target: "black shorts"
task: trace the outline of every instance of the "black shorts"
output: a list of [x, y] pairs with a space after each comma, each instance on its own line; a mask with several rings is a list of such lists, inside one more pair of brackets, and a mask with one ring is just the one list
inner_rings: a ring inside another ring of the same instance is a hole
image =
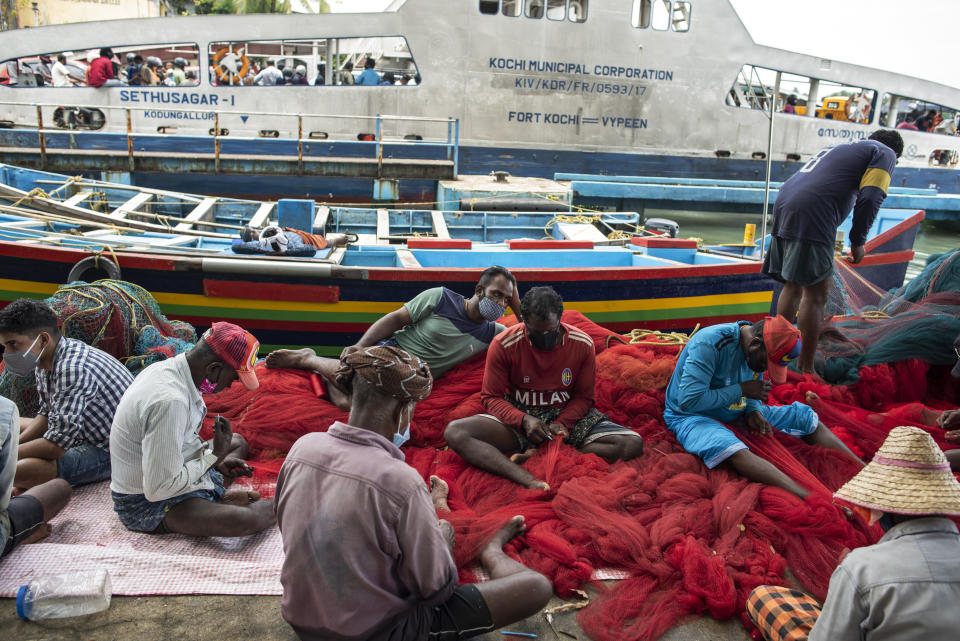
[[36, 497], [27, 494], [11, 498], [6, 511], [10, 520], [11, 528], [10, 535], [0, 556], [6, 556], [20, 543], [35, 532], [44, 522], [43, 507], [41, 503]]
[[492, 631], [494, 627], [490, 613], [485, 601], [476, 586], [472, 584], [459, 585], [448, 600], [434, 608], [433, 622], [428, 637], [428, 641], [457, 641], [474, 637]]
[[800, 241], [772, 236], [770, 246], [765, 256], [762, 272], [781, 282], [789, 282], [802, 287], [812, 286], [831, 276], [834, 270], [834, 254], [833, 247], [820, 243]]

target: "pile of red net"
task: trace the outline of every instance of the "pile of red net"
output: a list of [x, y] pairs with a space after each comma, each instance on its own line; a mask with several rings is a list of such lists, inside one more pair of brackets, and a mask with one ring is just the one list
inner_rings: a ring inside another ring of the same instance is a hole
[[[484, 358], [473, 358], [436, 381], [432, 396], [417, 405], [411, 442], [405, 449], [407, 462], [425, 477], [435, 473], [449, 484], [451, 513], [443, 514], [457, 529], [455, 557], [464, 581], [471, 581], [476, 554], [489, 536], [514, 514], [525, 515], [528, 531], [507, 545], [509, 554], [551, 578], [559, 596], [568, 598], [599, 569], [624, 570], [630, 578], [598, 587], [599, 593], [580, 614], [581, 627], [595, 640], [656, 639], [683, 617], [707, 613], [718, 619], [737, 617], [752, 628], [745, 614], [745, 598], [754, 587], [765, 583], [788, 584], [783, 572], [789, 566], [801, 587], [821, 600], [843, 551], [874, 542], [879, 534], [857, 517], [849, 521], [829, 495], [856, 472], [856, 466], [840, 454], [811, 446], [787, 436], [758, 437], [742, 435], [753, 451], [771, 461], [813, 492], [805, 502], [782, 490], [748, 482], [726, 469], [707, 470], [697, 458], [684, 452], [663, 424], [664, 390], [681, 347], [652, 340], [625, 346], [577, 312], [566, 312], [563, 320], [587, 331], [598, 345], [597, 406], [614, 420], [639, 432], [645, 438], [645, 452], [638, 460], [610, 465], [594, 455], [583, 455], [556, 439], [524, 465], [553, 489], [548, 493], [526, 489], [470, 467], [443, 445], [443, 431], [448, 421], [480, 412], [479, 393]], [[774, 390], [772, 402], [809, 401], [827, 425], [860, 454], [871, 457], [889, 430], [898, 425], [930, 425], [935, 415], [921, 403], [941, 409], [950, 405], [925, 397], [930, 366], [917, 361], [860, 368], [860, 383], [837, 388], [806, 378], [795, 378]], [[289, 447], [301, 434], [325, 430], [333, 420], [346, 420], [346, 414], [314, 396], [308, 372], [267, 370], [259, 366], [261, 389], [249, 393], [239, 385], [206, 399], [211, 416], [220, 413], [232, 420], [234, 430], [248, 438], [260, 488], [267, 492]], [[942, 446], [942, 429], [925, 427]]]

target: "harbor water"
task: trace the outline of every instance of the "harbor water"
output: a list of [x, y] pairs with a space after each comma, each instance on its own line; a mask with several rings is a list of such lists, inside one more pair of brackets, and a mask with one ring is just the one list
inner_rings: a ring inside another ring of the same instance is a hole
[[[743, 240], [744, 225], [755, 222], [757, 239], [761, 236], [762, 216], [755, 214], [742, 214], [696, 211], [647, 209], [645, 214], [648, 218], [655, 217], [671, 219], [679, 224], [681, 237], [698, 237], [710, 244], [737, 243]], [[960, 246], [960, 224], [954, 223], [933, 222], [928, 220], [923, 222], [914, 244], [915, 256], [908, 268], [906, 277], [908, 280], [918, 274], [923, 268], [929, 256], [945, 252]]]

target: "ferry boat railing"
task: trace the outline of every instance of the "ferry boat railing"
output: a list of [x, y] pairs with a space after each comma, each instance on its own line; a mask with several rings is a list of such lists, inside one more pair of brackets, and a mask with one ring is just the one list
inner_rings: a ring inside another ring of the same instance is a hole
[[[377, 174], [381, 175], [383, 164], [383, 151], [385, 146], [438, 147], [445, 149], [447, 161], [452, 163], [453, 176], [457, 176], [459, 164], [459, 140], [460, 124], [458, 118], [450, 117], [445, 118], [378, 114], [374, 116], [310, 113], [295, 113], [177, 108], [177, 112], [213, 115], [213, 152], [215, 171], [220, 171], [221, 141], [261, 141], [266, 139], [259, 136], [232, 136], [222, 133], [220, 116], [234, 116], [238, 117], [261, 116], [297, 119], [297, 138], [268, 138], [272, 141], [296, 142], [298, 170], [302, 172], [304, 160], [304, 143], [318, 142], [315, 138], [304, 138], [304, 118], [340, 121], [353, 121], [374, 122], [376, 132], [374, 140], [347, 140], [339, 141], [370, 146], [377, 163]], [[135, 170], [134, 140], [141, 138], [197, 138], [196, 134], [134, 131], [132, 113], [136, 108], [102, 105], [70, 105], [70, 108], [124, 111], [127, 154], [130, 172]], [[30, 103], [36, 110], [36, 130], [42, 166], [46, 166], [46, 158], [48, 151], [48, 134], [91, 135], [108, 135], [112, 132], [71, 128], [45, 127], [43, 109], [65, 108], [61, 103]], [[383, 125], [388, 122], [410, 122], [446, 124], [446, 137], [415, 139], [386, 138]], [[0, 101], [0, 105], [23, 107], [27, 104], [10, 101]]]

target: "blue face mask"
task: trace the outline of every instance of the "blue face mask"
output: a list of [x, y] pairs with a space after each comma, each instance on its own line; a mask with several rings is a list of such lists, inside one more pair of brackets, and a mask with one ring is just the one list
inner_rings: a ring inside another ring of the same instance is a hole
[[404, 429], [393, 434], [393, 444], [398, 448], [402, 447], [410, 438], [410, 423], [407, 423]]
[[478, 311], [483, 318], [488, 321], [496, 321], [504, 315], [505, 309], [494, 301], [486, 297], [480, 297], [478, 304]]

